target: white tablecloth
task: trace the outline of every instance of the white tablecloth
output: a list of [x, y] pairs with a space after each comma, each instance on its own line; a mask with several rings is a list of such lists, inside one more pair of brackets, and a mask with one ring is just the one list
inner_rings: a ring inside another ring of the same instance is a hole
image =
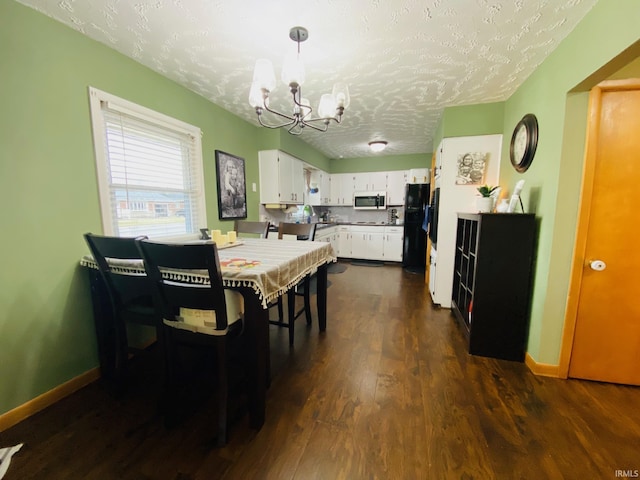
[[[228, 248], [219, 249], [218, 253], [222, 269], [224, 285], [228, 287], [251, 287], [260, 298], [263, 308], [292, 287], [323, 264], [336, 261], [336, 256], [330, 244], [326, 242], [292, 241], [243, 238], [241, 244]], [[193, 283], [208, 283], [208, 275], [200, 271], [167, 270], [162, 273], [172, 280]], [[114, 272], [129, 275], [145, 275], [142, 261], [120, 261], [111, 262]], [[81, 258], [81, 265], [92, 268], [98, 268], [92, 256], [88, 255]]]

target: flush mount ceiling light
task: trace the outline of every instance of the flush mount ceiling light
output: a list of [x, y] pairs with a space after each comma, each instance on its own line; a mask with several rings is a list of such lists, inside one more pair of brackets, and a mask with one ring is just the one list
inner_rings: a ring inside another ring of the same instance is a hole
[[[298, 135], [302, 133], [305, 127], [324, 132], [328, 129], [330, 122], [341, 123], [344, 111], [349, 105], [350, 99], [347, 85], [343, 83], [336, 83], [331, 94], [323, 94], [320, 99], [317, 119], [311, 116], [313, 110], [308, 99], [302, 97], [301, 87], [304, 82], [305, 76], [304, 66], [300, 56], [300, 44], [308, 39], [308, 31], [303, 27], [292, 27], [288, 36], [297, 43], [297, 56], [286, 58], [283, 67], [281, 79], [289, 88], [292, 98], [292, 110], [290, 114], [279, 112], [269, 107], [270, 94], [276, 87], [276, 79], [272, 63], [266, 59], [260, 59], [256, 61], [252, 85], [250, 90], [249, 103], [255, 109], [260, 125], [272, 129], [284, 127], [289, 127], [288, 132], [294, 135]], [[263, 121], [263, 115], [265, 111], [285, 119], [285, 122], [278, 124], [268, 124]]]
[[368, 143], [368, 144], [372, 152], [377, 153], [383, 151], [387, 146], [387, 142], [385, 141], [372, 141]]

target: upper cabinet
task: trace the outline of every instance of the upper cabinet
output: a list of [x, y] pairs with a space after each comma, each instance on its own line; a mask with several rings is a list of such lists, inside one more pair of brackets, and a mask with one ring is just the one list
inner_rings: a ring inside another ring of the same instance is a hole
[[409, 174], [408, 171], [402, 170], [397, 171], [391, 171], [387, 172], [387, 185], [386, 189], [387, 193], [387, 203], [389, 206], [404, 205], [405, 197], [405, 186], [408, 182], [408, 178]]
[[384, 191], [387, 187], [387, 172], [364, 172], [362, 173], [357, 173], [353, 174], [354, 178], [354, 192], [377, 191]]
[[418, 169], [410, 169], [409, 174], [408, 183], [415, 184], [419, 184], [430, 183], [430, 172], [428, 168], [420, 168]]
[[261, 204], [303, 204], [305, 187], [303, 169], [303, 162], [296, 158], [284, 152], [277, 150], [259, 151], [260, 198]]
[[394, 171], [331, 174], [305, 163], [299, 159], [279, 150], [265, 150], [259, 152], [260, 200], [261, 204], [309, 204], [315, 206], [352, 206], [354, 192], [387, 192], [387, 206], [404, 206], [405, 185], [414, 178], [421, 184], [423, 179], [421, 175], [428, 175], [429, 169], [398, 170]]
[[409, 171], [405, 170], [400, 170], [396, 171], [374, 172], [331, 174], [331, 193], [328, 205], [345, 206], [351, 206], [353, 203], [353, 196], [354, 192], [379, 191], [387, 191], [387, 205], [404, 205], [405, 186], [409, 181]]
[[321, 170], [314, 169], [309, 171], [309, 185], [307, 203], [313, 206], [329, 205], [331, 198], [331, 187], [330, 174]]
[[331, 174], [331, 195], [330, 204], [338, 206], [349, 206], [353, 205], [354, 181], [354, 174], [348, 173], [344, 173], [340, 174]]

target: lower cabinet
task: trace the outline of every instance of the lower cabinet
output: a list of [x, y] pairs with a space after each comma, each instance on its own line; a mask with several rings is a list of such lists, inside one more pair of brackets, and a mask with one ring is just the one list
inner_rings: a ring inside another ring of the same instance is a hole
[[452, 311], [467, 335], [469, 354], [518, 361], [523, 361], [528, 328], [534, 251], [535, 247], [536, 223], [534, 214], [522, 214], [489, 213], [485, 214], [458, 214], [454, 275], [452, 294]]
[[330, 242], [337, 256], [347, 258], [396, 262], [402, 262], [403, 238], [403, 227], [381, 226], [340, 225], [333, 227], [326, 227], [317, 230], [316, 241]]
[[340, 257], [347, 258], [351, 258], [352, 243], [351, 236], [350, 227], [346, 226], [339, 226], [337, 233], [337, 243], [338, 247], [336, 253]]
[[384, 260], [387, 261], [402, 262], [403, 252], [403, 227], [384, 227], [384, 239], [383, 252]]
[[352, 243], [351, 247], [352, 251], [352, 258], [375, 260], [384, 260], [383, 252], [384, 244], [384, 229], [380, 227], [369, 227], [351, 226]]
[[338, 234], [337, 227], [327, 227], [316, 231], [315, 241], [320, 241], [330, 243], [333, 248], [334, 252], [338, 256]]

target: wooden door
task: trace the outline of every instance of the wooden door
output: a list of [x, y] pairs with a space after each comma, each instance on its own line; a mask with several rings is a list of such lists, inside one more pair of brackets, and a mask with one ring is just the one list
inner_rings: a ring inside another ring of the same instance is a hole
[[640, 80], [633, 80], [605, 82], [592, 90], [582, 206], [578, 238], [583, 235], [584, 256], [582, 260], [576, 320], [568, 376], [617, 383], [640, 385], [640, 146]]

